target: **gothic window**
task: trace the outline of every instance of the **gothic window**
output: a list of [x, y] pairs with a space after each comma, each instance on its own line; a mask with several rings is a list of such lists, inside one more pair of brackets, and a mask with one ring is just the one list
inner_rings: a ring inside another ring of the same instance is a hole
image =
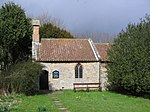
[[83, 77], [82, 73], [83, 75], [82, 65], [78, 63], [75, 68], [75, 78], [82, 78]]

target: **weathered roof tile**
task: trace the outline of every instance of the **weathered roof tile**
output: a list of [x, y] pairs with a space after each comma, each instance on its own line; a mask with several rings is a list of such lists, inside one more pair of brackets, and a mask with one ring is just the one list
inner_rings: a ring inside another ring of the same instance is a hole
[[108, 43], [96, 43], [95, 45], [100, 56], [102, 61], [109, 61], [107, 53], [110, 48], [110, 44]]
[[39, 47], [38, 57], [38, 61], [98, 61], [95, 56], [88, 39], [41, 39], [41, 45]]

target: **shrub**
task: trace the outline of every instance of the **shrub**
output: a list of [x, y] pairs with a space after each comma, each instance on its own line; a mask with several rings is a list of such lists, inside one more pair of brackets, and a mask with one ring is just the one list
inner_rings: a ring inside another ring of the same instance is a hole
[[140, 21], [140, 23], [136, 24], [129, 24], [125, 31], [122, 31], [115, 40], [108, 54], [110, 58], [111, 63], [108, 64], [108, 78], [110, 83], [111, 81], [111, 84], [118, 88], [121, 88], [129, 91], [133, 93], [150, 93], [150, 47], [150, 17], [147, 15], [145, 19]]
[[19, 63], [14, 65], [7, 71], [3, 72], [4, 77], [5, 75], [5, 80], [3, 81], [5, 90], [8, 90], [10, 92], [23, 93], [28, 95], [33, 93], [34, 91], [38, 90], [39, 77], [40, 73], [42, 70], [42, 66], [40, 64], [34, 63], [33, 62], [29, 60], [30, 61], [24, 62], [19, 62]]

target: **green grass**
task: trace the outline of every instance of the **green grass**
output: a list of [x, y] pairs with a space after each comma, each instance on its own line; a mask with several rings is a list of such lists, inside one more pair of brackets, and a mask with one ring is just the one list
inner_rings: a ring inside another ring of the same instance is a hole
[[124, 95], [108, 92], [81, 92], [65, 91], [65, 94], [61, 94], [57, 95], [58, 97], [68, 109], [72, 112], [150, 112], [150, 100], [141, 98], [131, 97]]
[[12, 110], [14, 110], [18, 107], [17, 106], [20, 102], [22, 98], [20, 98], [24, 95], [19, 94], [21, 95], [14, 94], [10, 94], [12, 95], [4, 96], [0, 96], [0, 112], [8, 112]]
[[[23, 97], [22, 102], [19, 104], [17, 109], [13, 111], [16, 112], [59, 112], [57, 108], [54, 103], [53, 103], [51, 98], [50, 95], [36, 95], [34, 96], [27, 96]], [[39, 109], [42, 110], [42, 109], [46, 109], [46, 111], [39, 111]]]
[[[59, 94], [57, 95], [64, 105], [66, 107], [72, 112], [150, 112], [150, 100], [146, 99], [128, 96], [110, 92], [75, 92], [71, 91], [67, 90], [69, 91], [64, 91], [64, 94]], [[6, 111], [1, 111], [0, 109], [0, 112], [34, 112], [59, 112], [59, 111], [53, 102], [51, 98], [51, 95], [37, 95], [33, 96], [16, 95], [12, 96], [4, 97], [0, 98], [0, 103], [3, 107], [7, 107], [5, 108], [0, 108], [4, 110]], [[39, 109], [42, 110], [47, 110], [45, 111], [39, 111]], [[12, 106], [7, 106], [10, 105]]]

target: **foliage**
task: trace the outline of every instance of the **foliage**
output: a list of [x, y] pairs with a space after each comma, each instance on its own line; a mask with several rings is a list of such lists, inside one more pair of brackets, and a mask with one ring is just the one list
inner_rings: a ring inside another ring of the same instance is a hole
[[141, 20], [140, 23], [136, 24], [129, 24], [125, 31], [123, 31], [119, 34], [117, 39], [115, 40], [113, 45], [108, 54], [109, 54], [110, 59], [111, 63], [109, 64], [108, 65], [108, 74], [109, 82], [111, 82], [115, 87], [124, 89], [130, 91], [128, 92], [137, 93], [150, 93], [150, 18], [147, 14], [145, 18], [146, 19]]
[[21, 97], [24, 95], [10, 94], [12, 95], [0, 97], [0, 112], [9, 112], [16, 109], [18, 104], [21, 102]]
[[27, 62], [20, 62], [14, 65], [9, 69], [7, 71], [1, 72], [3, 73], [1, 74], [5, 76], [1, 82], [2, 86], [3, 85], [2, 89], [3, 88], [7, 91], [5, 92], [10, 92], [10, 93], [14, 92], [19, 93], [23, 93], [28, 95], [31, 94], [37, 90], [38, 90], [39, 76], [42, 70], [42, 66], [39, 64], [31, 62], [33, 61], [28, 60]]
[[10, 111], [9, 107], [5, 106], [0, 106], [0, 112], [9, 112]]
[[0, 9], [0, 63], [3, 63], [5, 71], [8, 67], [8, 65], [10, 65], [18, 60], [20, 60], [27, 59], [29, 55], [30, 51], [31, 43], [32, 27], [30, 21], [31, 20], [27, 18], [23, 9], [19, 6], [12, 2], [8, 2], [10, 3], [5, 3]]
[[4, 74], [3, 76], [0, 70], [0, 96], [5, 94], [3, 93], [4, 91], [3, 92], [4, 82]]
[[47, 112], [47, 111], [46, 107], [41, 106], [38, 108], [38, 112]]
[[40, 37], [43, 38], [73, 38], [73, 36], [67, 31], [58, 27], [53, 25], [50, 23], [44, 23], [40, 28]]
[[148, 112], [150, 108], [150, 101], [149, 99], [137, 98], [130, 96], [131, 97], [124, 95], [118, 94], [110, 92], [76, 92], [70, 91], [66, 90], [68, 91], [64, 91], [64, 94], [57, 94], [58, 99], [62, 102], [64, 106], [68, 108], [71, 112]]

